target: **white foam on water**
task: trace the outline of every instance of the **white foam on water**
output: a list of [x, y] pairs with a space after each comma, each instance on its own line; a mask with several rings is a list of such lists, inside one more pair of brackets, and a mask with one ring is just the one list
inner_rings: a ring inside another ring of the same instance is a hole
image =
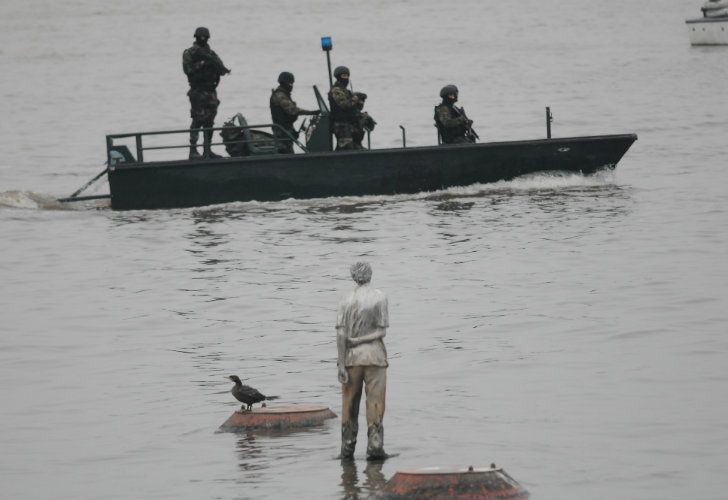
[[54, 196], [47, 194], [43, 194], [25, 190], [9, 190], [11, 191], [0, 192], [0, 207], [28, 210], [84, 210], [90, 208], [98, 208], [108, 206], [108, 200], [92, 200], [83, 202], [65, 203], [61, 202]]
[[[290, 209], [315, 206], [320, 207], [348, 204], [364, 204], [391, 203], [436, 198], [475, 197], [506, 192], [527, 192], [556, 190], [573, 188], [606, 186], [615, 184], [615, 172], [607, 168], [592, 175], [587, 176], [577, 173], [553, 171], [529, 174], [510, 180], [492, 183], [453, 187], [441, 190], [399, 195], [372, 195], [333, 197], [313, 199], [299, 199], [293, 198], [272, 202], [251, 201], [247, 202], [234, 202], [204, 207], [192, 207], [184, 210], [203, 210], [223, 207], [248, 211], [252, 209], [275, 210], [279, 208]], [[30, 210], [79, 210], [105, 208], [109, 206], [109, 200], [96, 200], [83, 202], [65, 203], [59, 202], [55, 196], [24, 190], [11, 190], [0, 193], [0, 207]], [[88, 192], [99, 191], [98, 187]]]
[[191, 210], [204, 210], [223, 207], [230, 209], [244, 211], [291, 209], [298, 209], [310, 207], [321, 207], [355, 204], [369, 204], [396, 203], [419, 200], [465, 197], [476, 197], [507, 192], [516, 193], [528, 193], [536, 191], [555, 191], [578, 188], [593, 188], [616, 185], [614, 170], [605, 169], [588, 176], [578, 173], [559, 171], [540, 172], [526, 175], [510, 180], [491, 183], [452, 187], [442, 190], [396, 195], [373, 195], [333, 197], [313, 199], [302, 199], [290, 198], [285, 200], [270, 202], [253, 201], [232, 203], [193, 208]]
[[[556, 190], [564, 188], [583, 187], [595, 187], [615, 184], [615, 170], [603, 169], [592, 175], [583, 175], [578, 173], [559, 171], [543, 172], [525, 175], [509, 181], [501, 181], [490, 184], [481, 184], [468, 187], [470, 188], [478, 186], [481, 192], [509, 190], [518, 191], [549, 190]], [[450, 188], [448, 192], [457, 192], [460, 188]]]
[[49, 204], [54, 202], [57, 203], [54, 198], [29, 191], [11, 190], [11, 191], [0, 192], [0, 206], [12, 208], [35, 210], [43, 208]]

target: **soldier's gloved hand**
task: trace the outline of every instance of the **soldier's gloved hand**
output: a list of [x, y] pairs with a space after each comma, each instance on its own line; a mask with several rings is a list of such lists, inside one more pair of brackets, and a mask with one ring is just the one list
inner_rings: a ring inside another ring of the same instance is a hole
[[338, 366], [338, 381], [342, 384], [347, 384], [349, 380], [349, 377], [348, 372], [345, 366]]

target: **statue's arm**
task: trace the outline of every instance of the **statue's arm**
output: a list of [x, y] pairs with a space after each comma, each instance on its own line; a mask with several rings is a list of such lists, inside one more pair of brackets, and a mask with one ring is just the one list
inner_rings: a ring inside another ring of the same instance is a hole
[[347, 338], [345, 328], [337, 326], [336, 330], [337, 332], [337, 349], [338, 353], [337, 360], [337, 365], [344, 366], [346, 353], [347, 343]]
[[348, 345], [354, 346], [384, 338], [386, 335], [386, 328], [378, 328], [369, 333], [363, 336], [348, 338]]
[[347, 384], [349, 379], [347, 370], [345, 364], [347, 344], [347, 337], [345, 328], [338, 325], [336, 329], [337, 333], [337, 349], [338, 353], [337, 360], [337, 374], [339, 382], [343, 384]]

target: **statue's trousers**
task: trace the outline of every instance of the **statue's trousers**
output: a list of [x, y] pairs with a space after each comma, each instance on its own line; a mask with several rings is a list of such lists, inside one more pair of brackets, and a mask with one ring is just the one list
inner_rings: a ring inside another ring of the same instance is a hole
[[366, 414], [368, 430], [367, 458], [379, 458], [384, 456], [383, 443], [383, 418], [385, 410], [386, 386], [386, 367], [374, 366], [351, 366], [346, 368], [350, 377], [348, 383], [342, 385], [342, 409], [341, 413], [342, 427], [342, 441], [341, 454], [342, 458], [353, 456], [357, 440], [359, 408], [363, 387], [366, 395]]

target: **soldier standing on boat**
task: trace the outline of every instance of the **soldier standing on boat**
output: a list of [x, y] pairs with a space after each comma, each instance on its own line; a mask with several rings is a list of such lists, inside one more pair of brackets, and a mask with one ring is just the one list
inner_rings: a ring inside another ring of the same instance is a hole
[[352, 95], [358, 99], [357, 108], [359, 111], [359, 115], [356, 123], [354, 126], [352, 135], [353, 145], [353, 149], [357, 149], [359, 150], [364, 149], [362, 142], [366, 132], [370, 132], [375, 128], [376, 123], [368, 113], [363, 110], [364, 105], [367, 98], [367, 94], [360, 92], [356, 92]]
[[341, 414], [342, 430], [341, 458], [352, 459], [357, 442], [359, 409], [363, 386], [366, 387], [366, 410], [368, 443], [367, 448], [367, 460], [374, 460], [387, 458], [383, 446], [383, 418], [385, 409], [386, 389], [386, 373], [388, 365], [386, 349], [383, 341], [388, 325], [388, 303], [385, 294], [379, 290], [370, 287], [372, 272], [371, 266], [365, 262], [357, 262], [351, 266], [350, 273], [357, 286], [354, 291], [347, 295], [339, 304], [336, 323], [338, 355], [337, 359], [338, 379], [342, 386], [342, 410]]
[[291, 95], [295, 79], [292, 73], [285, 71], [280, 73], [278, 80], [279, 86], [272, 93], [270, 100], [270, 106], [272, 119], [273, 123], [279, 125], [283, 130], [273, 126], [273, 133], [277, 140], [278, 153], [293, 153], [293, 142], [291, 138], [297, 139], [300, 133], [292, 126], [300, 115], [316, 115], [320, 114], [320, 110], [310, 111], [298, 108], [295, 102], [291, 100]]
[[476, 141], [471, 127], [473, 122], [466, 117], [460, 108], [455, 107], [455, 103], [458, 99], [458, 88], [454, 85], [447, 85], [441, 89], [440, 94], [442, 101], [439, 105], [435, 107], [435, 113], [434, 117], [436, 126], [441, 138], [443, 144], [453, 144], [472, 143]]
[[[207, 43], [210, 37], [210, 31], [204, 27], [197, 27], [194, 35], [195, 41], [192, 46], [184, 51], [182, 61], [184, 72], [187, 76], [190, 88], [187, 94], [190, 100], [192, 122], [190, 128], [190, 159], [197, 159], [201, 157], [197, 149], [200, 127], [212, 128], [219, 104], [216, 89], [221, 76], [231, 72]], [[212, 152], [210, 147], [213, 131], [203, 129], [203, 158], [220, 158], [220, 156]]]
[[336, 150], [349, 150], [354, 149], [354, 145], [352, 135], [359, 116], [358, 102], [358, 98], [348, 89], [350, 73], [348, 68], [344, 66], [340, 66], [334, 69], [334, 75], [336, 81], [328, 94], [328, 99], [330, 104], [334, 135], [336, 136], [337, 142]]

